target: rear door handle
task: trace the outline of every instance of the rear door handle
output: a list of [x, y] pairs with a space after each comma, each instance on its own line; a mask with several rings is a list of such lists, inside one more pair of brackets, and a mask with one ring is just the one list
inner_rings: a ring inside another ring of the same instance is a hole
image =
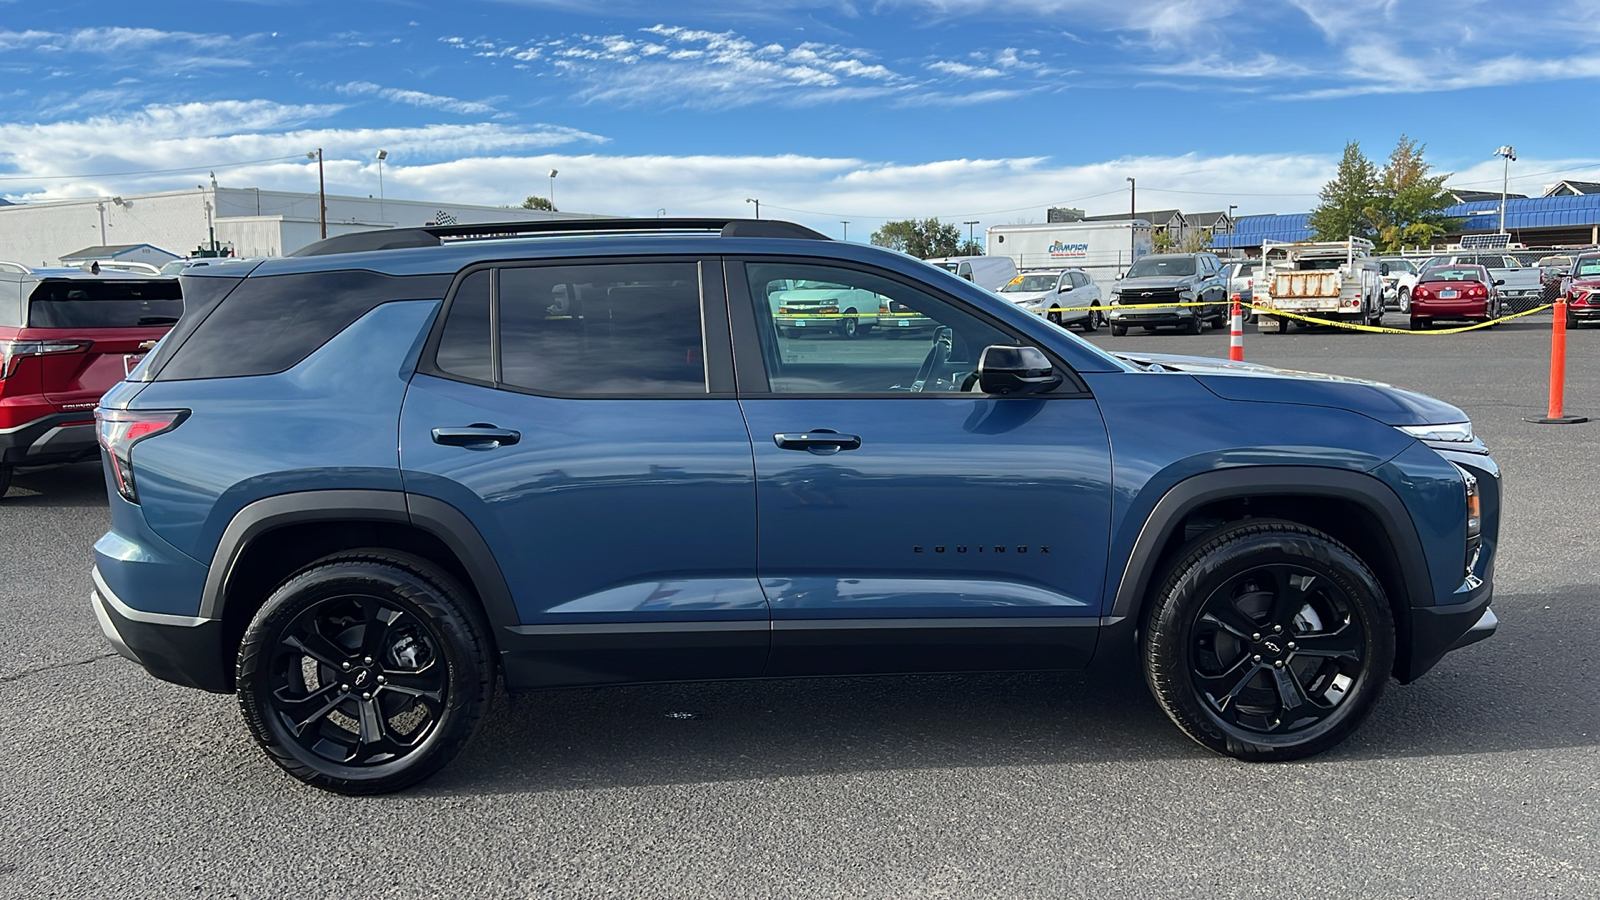
[[861, 437], [854, 435], [841, 434], [828, 429], [817, 429], [812, 431], [797, 433], [778, 433], [773, 436], [774, 442], [778, 448], [788, 450], [802, 450], [822, 455], [861, 448]]
[[519, 443], [521, 435], [517, 430], [499, 428], [490, 424], [477, 423], [466, 427], [441, 427], [432, 429], [432, 440], [440, 445], [457, 446], [477, 450], [488, 450]]

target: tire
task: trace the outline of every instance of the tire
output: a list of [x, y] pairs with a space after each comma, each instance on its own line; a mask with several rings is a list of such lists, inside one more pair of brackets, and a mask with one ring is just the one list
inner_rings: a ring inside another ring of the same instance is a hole
[[14, 470], [12, 466], [0, 464], [0, 500], [3, 500], [10, 486], [13, 476]]
[[1172, 567], [1150, 609], [1143, 635], [1144, 669], [1148, 686], [1165, 712], [1193, 740], [1220, 753], [1250, 761], [1292, 760], [1314, 755], [1337, 745], [1361, 724], [1383, 692], [1394, 661], [1395, 635], [1391, 610], [1382, 588], [1366, 565], [1346, 547], [1324, 533], [1295, 523], [1263, 519], [1225, 526], [1195, 540]]
[[1198, 335], [1203, 334], [1205, 327], [1205, 322], [1203, 318], [1197, 315], [1189, 320], [1184, 329], [1184, 333], [1191, 335]]
[[1110, 327], [1111, 334], [1114, 336], [1125, 336], [1127, 333], [1127, 325], [1111, 324]]
[[[1566, 328], [1570, 330], [1578, 327], [1579, 323], [1577, 317], [1572, 312], [1568, 311], [1566, 315]], [[0, 486], [3, 486], [9, 479], [9, 471], [0, 475]], [[3, 496], [3, 490], [0, 490], [0, 496]]]
[[1059, 312], [1053, 310], [1046, 312], [1046, 319], [1057, 326], [1063, 326], [1061, 315]]
[[1409, 319], [1409, 329], [1412, 331], [1421, 331], [1428, 330], [1431, 326], [1431, 320], [1414, 316]]
[[1281, 334], [1289, 334], [1291, 326], [1291, 320], [1280, 316], [1276, 318], [1276, 333]]
[[1401, 288], [1398, 297], [1398, 309], [1401, 314], [1409, 315], [1411, 306], [1409, 289]]
[[1083, 333], [1093, 333], [1097, 331], [1103, 323], [1102, 315], [1098, 303], [1094, 303], [1086, 316], [1080, 323], [1080, 328]]
[[494, 675], [486, 625], [467, 592], [448, 574], [422, 558], [374, 548], [338, 554], [317, 561], [279, 586], [250, 623], [238, 653], [237, 678], [240, 708], [254, 739], [279, 766], [297, 779], [326, 790], [353, 795], [393, 792], [418, 783], [446, 765], [471, 738], [489, 701]]
[[852, 308], [846, 311], [846, 317], [841, 322], [838, 329], [840, 335], [848, 339], [853, 339], [862, 335], [856, 310]]

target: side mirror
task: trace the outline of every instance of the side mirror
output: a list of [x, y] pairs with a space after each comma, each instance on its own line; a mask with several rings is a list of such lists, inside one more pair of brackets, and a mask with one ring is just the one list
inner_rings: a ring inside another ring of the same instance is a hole
[[1380, 275], [1387, 276], [1391, 274], [1390, 266], [1386, 263], [1380, 264]]
[[980, 356], [977, 369], [979, 387], [983, 393], [1000, 395], [1044, 392], [1052, 389], [1062, 382], [1062, 377], [1054, 373], [1052, 364], [1042, 351], [1033, 347], [1005, 345], [991, 345], [984, 348]]
[[1499, 279], [1494, 281], [1494, 285], [1498, 286], [1502, 286], [1506, 283], [1504, 279]]
[[1064, 293], [1072, 291], [1074, 288], [1073, 284], [1067, 283], [1060, 286], [1059, 292]]

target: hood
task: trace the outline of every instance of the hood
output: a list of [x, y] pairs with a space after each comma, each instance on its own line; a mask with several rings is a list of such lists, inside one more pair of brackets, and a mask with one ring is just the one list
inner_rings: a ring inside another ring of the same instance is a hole
[[1570, 279], [1570, 286], [1573, 287], [1592, 290], [1600, 287], [1600, 276], [1584, 276]]
[[1016, 304], [1030, 303], [1041, 300], [1054, 292], [1051, 291], [1040, 291], [1036, 292], [996, 292], [1001, 298]]
[[1189, 374], [1209, 390], [1223, 399], [1252, 402], [1269, 402], [1328, 407], [1358, 412], [1390, 426], [1427, 425], [1467, 422], [1470, 418], [1459, 408], [1429, 396], [1382, 383], [1341, 376], [1276, 368], [1263, 365], [1210, 358], [1157, 354], [1114, 354], [1120, 358], [1135, 363]]
[[1136, 290], [1172, 289], [1192, 286], [1195, 276], [1149, 276], [1147, 277], [1125, 278], [1115, 282], [1111, 290], [1125, 293]]

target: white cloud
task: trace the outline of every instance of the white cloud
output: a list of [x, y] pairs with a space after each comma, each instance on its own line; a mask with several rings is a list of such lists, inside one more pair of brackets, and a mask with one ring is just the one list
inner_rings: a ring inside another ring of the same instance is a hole
[[420, 91], [385, 87], [369, 82], [350, 82], [336, 88], [341, 93], [354, 96], [371, 95], [387, 100], [414, 106], [468, 115], [491, 114], [496, 111], [495, 107], [486, 103], [460, 100], [453, 97], [432, 94]]

